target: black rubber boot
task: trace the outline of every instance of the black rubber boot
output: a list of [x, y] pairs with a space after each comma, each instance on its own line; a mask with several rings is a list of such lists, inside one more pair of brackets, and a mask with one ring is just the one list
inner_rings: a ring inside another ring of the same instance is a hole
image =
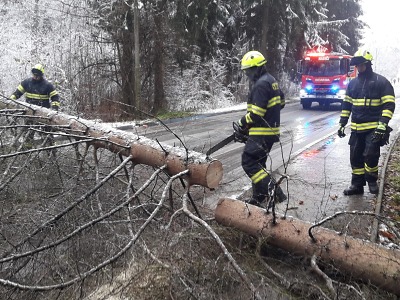
[[265, 185], [259, 184], [252, 184], [252, 198], [248, 201], [246, 201], [247, 203], [252, 204], [257, 206], [261, 206], [261, 202], [262, 203], [265, 201], [268, 194], [268, 190], [265, 187]]
[[279, 203], [281, 203], [287, 200], [287, 196], [286, 195], [283, 191], [280, 186], [277, 186], [275, 191], [276, 195], [276, 201]]
[[363, 186], [359, 186], [351, 185], [351, 186], [343, 191], [344, 195], [353, 195], [362, 194], [364, 193], [364, 189]]
[[[277, 203], [281, 203], [287, 200], [287, 198], [286, 194], [285, 194], [280, 186], [281, 185], [278, 185], [275, 190], [275, 199]], [[271, 176], [271, 180], [269, 183], [269, 191], [273, 191], [271, 190], [274, 189], [276, 185], [276, 180], [272, 177]]]
[[249, 199], [251, 200], [244, 201], [248, 204], [250, 204], [256, 206], [261, 207], [261, 202], [260, 202], [253, 198]]
[[377, 184], [377, 182], [368, 182], [369, 190], [371, 194], [378, 194], [379, 192], [379, 188]]

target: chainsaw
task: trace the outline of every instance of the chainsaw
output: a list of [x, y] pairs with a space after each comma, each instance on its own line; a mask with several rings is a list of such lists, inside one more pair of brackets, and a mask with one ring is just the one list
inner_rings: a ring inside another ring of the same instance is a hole
[[233, 141], [236, 142], [244, 143], [247, 141], [248, 137], [248, 130], [242, 128], [237, 122], [233, 122], [233, 128], [234, 132], [230, 135], [216, 144], [207, 151], [206, 154], [208, 156], [222, 148]]

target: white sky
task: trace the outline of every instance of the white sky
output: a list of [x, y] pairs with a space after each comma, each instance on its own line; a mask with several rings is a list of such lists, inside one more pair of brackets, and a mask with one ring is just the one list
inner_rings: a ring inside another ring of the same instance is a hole
[[398, 9], [400, 5], [400, 0], [362, 0], [361, 3], [364, 14], [362, 20], [370, 26], [364, 31], [364, 37], [361, 43], [372, 53], [374, 58], [373, 63], [375, 71], [389, 78], [400, 78], [400, 26], [398, 23], [399, 14]]
[[361, 2], [364, 13], [362, 20], [368, 24], [371, 28], [366, 30], [364, 41], [366, 46], [374, 46], [379, 47], [383, 46], [396, 47], [400, 48], [400, 27], [398, 23], [399, 14], [398, 9], [400, 5], [400, 0], [363, 0]]

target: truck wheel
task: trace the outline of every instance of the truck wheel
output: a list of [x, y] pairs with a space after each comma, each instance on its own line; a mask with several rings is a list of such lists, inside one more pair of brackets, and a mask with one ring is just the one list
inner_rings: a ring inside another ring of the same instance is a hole
[[311, 107], [312, 102], [311, 101], [307, 101], [306, 100], [302, 101], [303, 110], [304, 109], [310, 109]]

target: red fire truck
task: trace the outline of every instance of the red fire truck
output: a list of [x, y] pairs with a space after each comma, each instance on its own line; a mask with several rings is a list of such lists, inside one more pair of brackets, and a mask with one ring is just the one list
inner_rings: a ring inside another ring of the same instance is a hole
[[301, 81], [300, 100], [304, 109], [309, 109], [313, 102], [317, 102], [324, 107], [329, 107], [330, 104], [337, 102], [342, 103], [344, 98], [345, 92], [349, 81], [356, 76], [356, 69], [352, 66], [350, 66], [350, 60], [352, 56], [340, 53], [330, 52], [326, 50], [313, 50], [306, 53], [298, 65], [298, 71], [301, 76]]

